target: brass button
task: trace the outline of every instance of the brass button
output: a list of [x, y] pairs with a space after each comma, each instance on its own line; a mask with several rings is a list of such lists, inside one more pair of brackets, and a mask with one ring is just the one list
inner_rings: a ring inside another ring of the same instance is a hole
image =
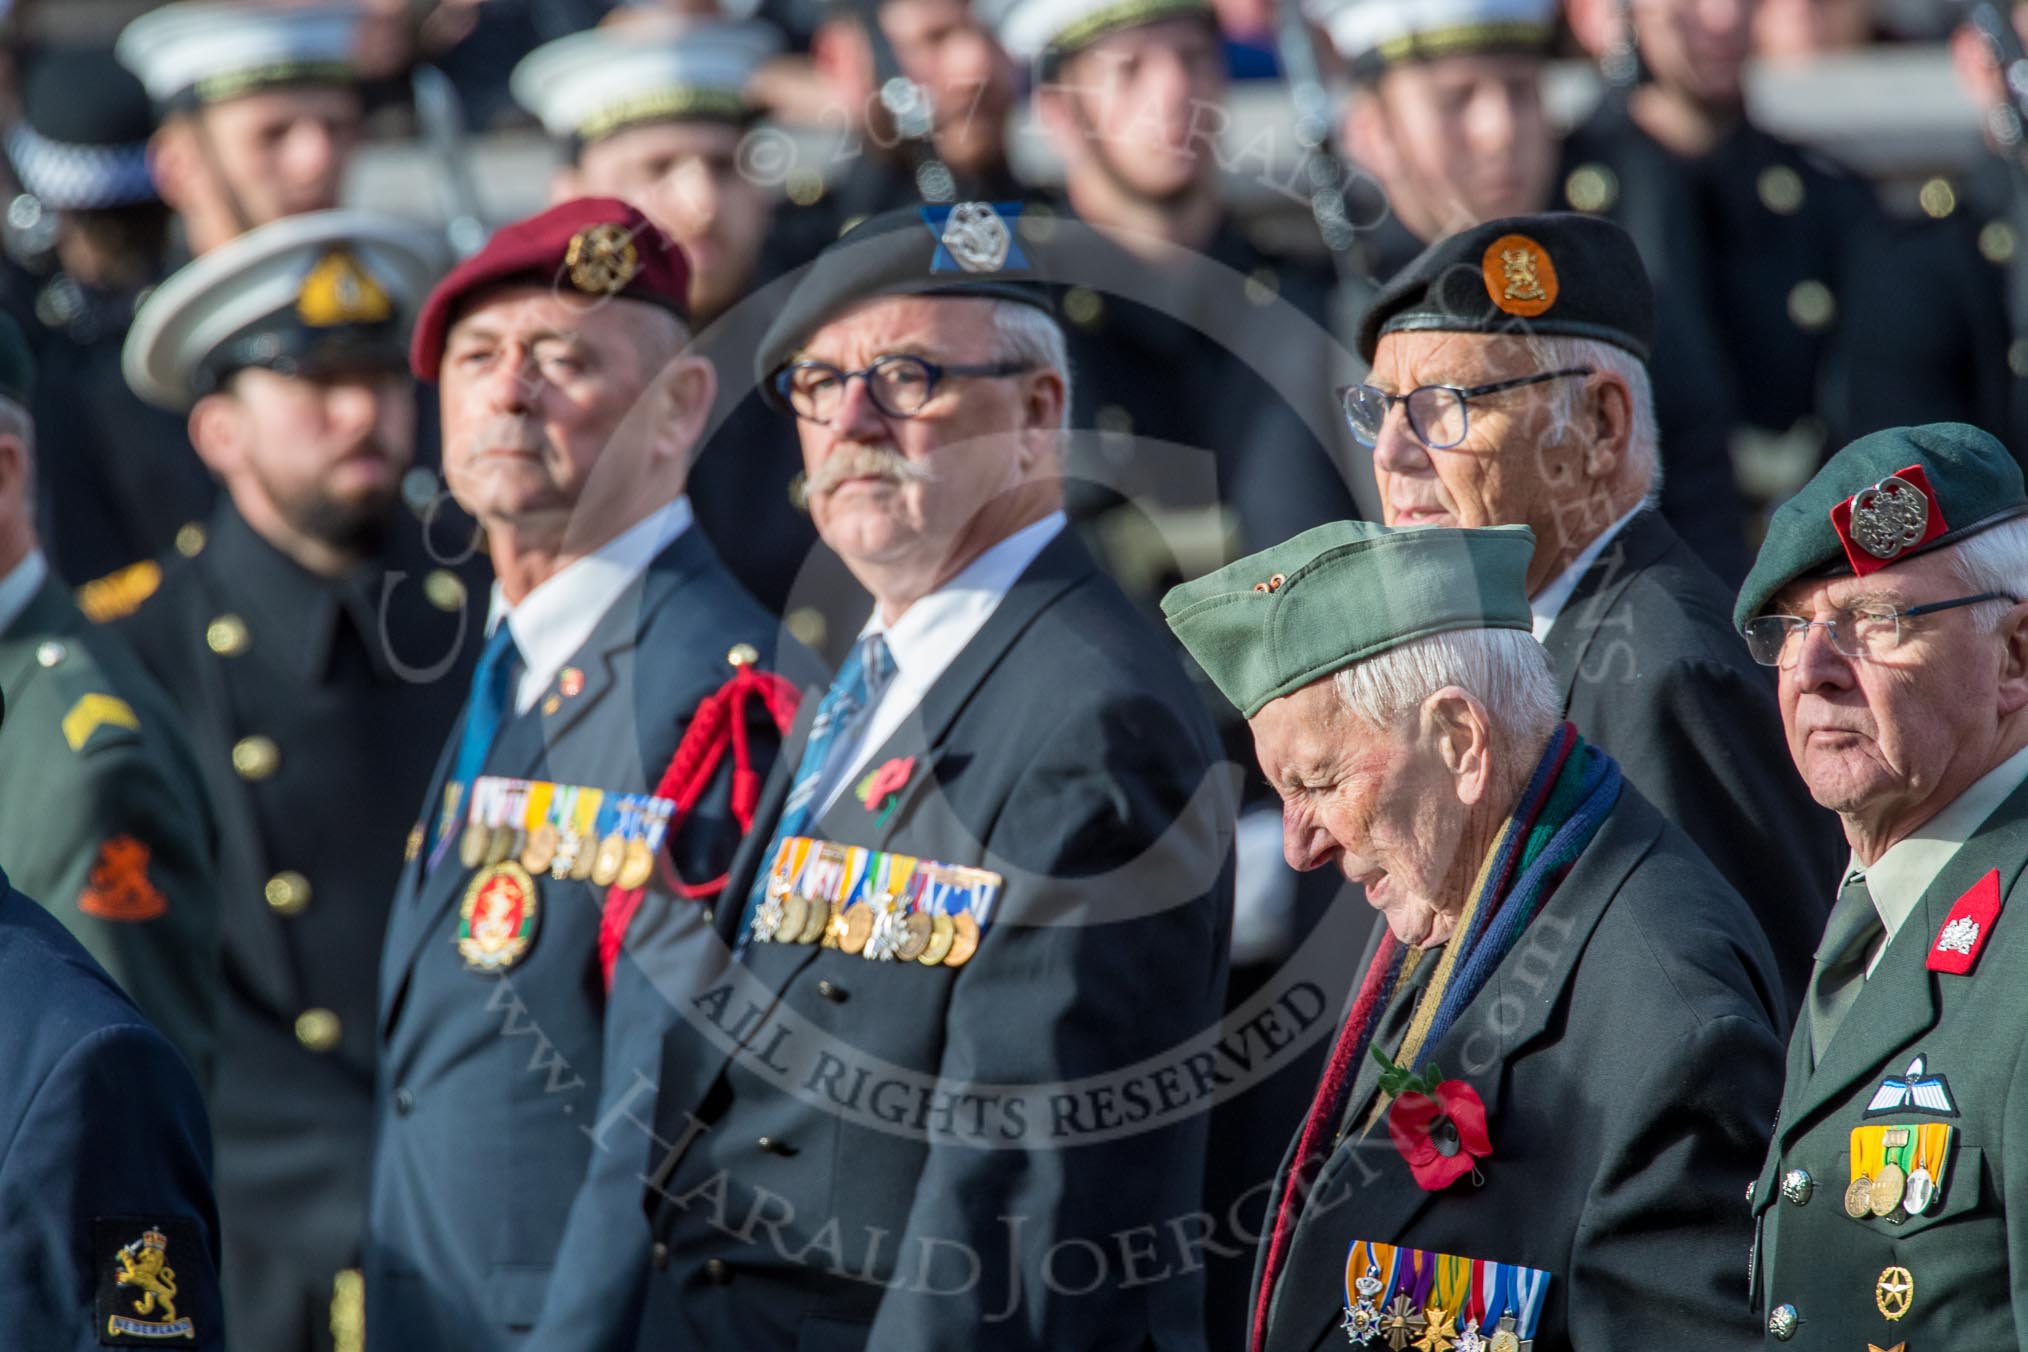
[[703, 1264], [704, 1277], [713, 1285], [726, 1285], [732, 1278], [731, 1269], [722, 1259], [710, 1258]]
[[179, 554], [187, 558], [194, 558], [204, 549], [207, 537], [204, 527], [196, 522], [188, 522], [179, 528], [174, 538], [174, 547]]
[[231, 760], [235, 771], [244, 779], [254, 782], [266, 780], [274, 774], [279, 767], [280, 759], [279, 749], [273, 739], [255, 734], [241, 739], [232, 747]]
[[424, 593], [429, 602], [439, 610], [454, 613], [463, 608], [467, 599], [467, 589], [461, 578], [450, 570], [438, 568], [430, 572], [424, 580]]
[[1082, 286], [1074, 286], [1064, 293], [1062, 308], [1065, 318], [1079, 327], [1088, 329], [1097, 326], [1103, 319], [1104, 305], [1101, 297], [1092, 289]]
[[670, 1251], [667, 1243], [657, 1240], [651, 1246], [651, 1263], [657, 1270], [666, 1270], [670, 1260]]
[[1788, 314], [1798, 327], [1807, 331], [1819, 331], [1829, 326], [1836, 313], [1835, 300], [1829, 288], [1822, 281], [1806, 280], [1793, 287], [1788, 298]]
[[788, 174], [785, 186], [785, 194], [792, 203], [801, 206], [811, 206], [821, 199], [825, 191], [825, 183], [821, 174], [815, 170], [807, 167], [799, 167]]
[[828, 634], [828, 622], [822, 611], [811, 605], [793, 609], [785, 618], [785, 626], [797, 641], [814, 650], [822, 650]]
[[211, 651], [220, 656], [236, 656], [244, 652], [249, 645], [250, 637], [247, 626], [240, 616], [229, 613], [220, 616], [211, 621], [206, 630], [206, 642]]
[[1779, 215], [1793, 215], [1802, 208], [1805, 198], [1805, 186], [1800, 175], [1787, 166], [1772, 166], [1762, 171], [1757, 180], [1756, 187], [1761, 201], [1769, 211]]
[[1948, 179], [1935, 176], [1924, 183], [1918, 194], [1919, 205], [1926, 215], [1933, 219], [1945, 219], [1955, 211], [1957, 204], [1955, 189]]
[[1769, 1333], [1778, 1341], [1786, 1341], [1793, 1337], [1800, 1322], [1798, 1312], [1792, 1304], [1785, 1303], [1776, 1307], [1770, 1315], [1768, 1322]]
[[338, 1016], [329, 1009], [319, 1007], [306, 1010], [296, 1018], [295, 1033], [300, 1044], [307, 1050], [318, 1053], [329, 1052], [338, 1045], [341, 1035], [341, 1026]]
[[727, 654], [727, 663], [736, 668], [754, 665], [759, 662], [759, 654], [751, 644], [741, 643], [732, 647]]
[[1997, 220], [1988, 223], [1981, 229], [1978, 239], [1978, 246], [1981, 254], [1990, 264], [2003, 265], [2011, 261], [2016, 251], [2017, 241], [2015, 232], [2009, 223]]
[[1573, 209], [1588, 213], [1604, 212], [1617, 200], [1617, 181], [1612, 169], [1602, 164], [1587, 164], [1573, 171], [1566, 179], [1565, 188], [1566, 201]]
[[1781, 1191], [1784, 1198], [1793, 1205], [1801, 1206], [1807, 1204], [1813, 1192], [1813, 1180], [1807, 1171], [1795, 1168], [1784, 1175], [1781, 1185]]
[[843, 1003], [848, 997], [847, 992], [829, 979], [819, 979], [816, 989], [821, 997], [834, 1003]]
[[302, 873], [292, 870], [284, 870], [271, 877], [265, 885], [264, 894], [267, 903], [272, 910], [283, 916], [296, 916], [308, 906], [312, 893], [311, 885]]
[[36, 648], [36, 662], [43, 668], [53, 668], [62, 662], [69, 654], [66, 645], [56, 640], [46, 640]]
[[714, 923], [715, 917], [715, 909], [708, 906], [702, 910], [702, 919], [705, 925], [709, 926]]

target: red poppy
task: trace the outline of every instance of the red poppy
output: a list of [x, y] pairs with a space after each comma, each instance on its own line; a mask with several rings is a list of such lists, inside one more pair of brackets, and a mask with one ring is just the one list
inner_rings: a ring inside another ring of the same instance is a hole
[[889, 795], [899, 792], [907, 783], [913, 771], [915, 757], [890, 759], [863, 780], [861, 800], [868, 811], [877, 811]]
[[1418, 1092], [1403, 1093], [1391, 1106], [1387, 1120], [1390, 1135], [1419, 1185], [1427, 1191], [1441, 1190], [1474, 1171], [1477, 1160], [1491, 1155], [1484, 1104], [1476, 1092], [1465, 1081], [1449, 1080], [1435, 1085], [1434, 1096]]

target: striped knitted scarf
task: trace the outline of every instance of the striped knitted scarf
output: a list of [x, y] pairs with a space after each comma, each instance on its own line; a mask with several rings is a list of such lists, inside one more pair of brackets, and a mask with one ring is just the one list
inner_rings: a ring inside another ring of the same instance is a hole
[[[1579, 737], [1567, 721], [1553, 736], [1504, 828], [1488, 853], [1427, 989], [1423, 992], [1395, 1061], [1405, 1069], [1423, 1070], [1433, 1050], [1483, 987], [1605, 820], [1619, 796], [1622, 780], [1617, 762]], [[1327, 1137], [1340, 1116], [1384, 1010], [1411, 979], [1426, 953], [1404, 947], [1391, 932], [1385, 934], [1366, 972], [1324, 1074], [1279, 1200], [1253, 1322], [1251, 1348], [1261, 1352], [1275, 1283], [1307, 1191], [1306, 1177], [1322, 1160]], [[1392, 1100], [1383, 1092], [1362, 1126], [1362, 1134], [1379, 1121]]]

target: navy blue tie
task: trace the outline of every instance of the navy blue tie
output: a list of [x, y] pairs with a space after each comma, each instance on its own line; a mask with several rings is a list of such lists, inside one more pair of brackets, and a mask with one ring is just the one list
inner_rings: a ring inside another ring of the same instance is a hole
[[511, 707], [512, 690], [523, 665], [508, 622], [503, 618], [489, 639], [474, 670], [460, 745], [453, 767], [452, 782], [464, 786], [466, 794], [483, 767], [507, 710]]

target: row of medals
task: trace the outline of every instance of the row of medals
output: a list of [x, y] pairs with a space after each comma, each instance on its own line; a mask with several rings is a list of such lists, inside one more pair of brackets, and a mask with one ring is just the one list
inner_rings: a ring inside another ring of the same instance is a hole
[[1347, 1309], [1341, 1326], [1354, 1346], [1366, 1346], [1379, 1339], [1396, 1352], [1413, 1347], [1438, 1352], [1522, 1352], [1533, 1347], [1533, 1340], [1522, 1340], [1516, 1331], [1516, 1319], [1511, 1313], [1503, 1314], [1489, 1337], [1473, 1319], [1461, 1333], [1453, 1331], [1456, 1314], [1434, 1303], [1425, 1311], [1416, 1309], [1408, 1296], [1399, 1296], [1385, 1309], [1373, 1301], [1382, 1284], [1371, 1267], [1367, 1277], [1355, 1283], [1361, 1299]]
[[975, 954], [981, 934], [977, 920], [966, 910], [953, 915], [898, 911], [892, 899], [879, 911], [862, 900], [834, 913], [826, 899], [805, 897], [771, 881], [766, 899], [756, 911], [751, 932], [755, 941], [821, 945], [873, 960], [912, 961], [925, 966], [961, 967]]
[[[1919, 1164], [1912, 1173], [1907, 1173], [1897, 1164], [1888, 1161], [1874, 1176], [1858, 1175], [1853, 1178], [1844, 1196], [1845, 1214], [1854, 1219], [1863, 1219], [1869, 1215], [1897, 1222], [1922, 1213], [1931, 1205], [1935, 1194], [1935, 1182], [1929, 1171]], [[1898, 1149], [1906, 1140], [1895, 1141], [1891, 1130], [1885, 1142], [1888, 1149]]]
[[547, 821], [525, 831], [504, 825], [489, 827], [475, 820], [466, 826], [460, 838], [460, 861], [468, 870], [490, 867], [515, 857], [532, 876], [547, 872], [554, 880], [588, 881], [601, 888], [616, 884], [628, 890], [645, 886], [653, 876], [653, 852], [644, 840], [615, 831], [596, 841], [591, 834], [561, 830]]

